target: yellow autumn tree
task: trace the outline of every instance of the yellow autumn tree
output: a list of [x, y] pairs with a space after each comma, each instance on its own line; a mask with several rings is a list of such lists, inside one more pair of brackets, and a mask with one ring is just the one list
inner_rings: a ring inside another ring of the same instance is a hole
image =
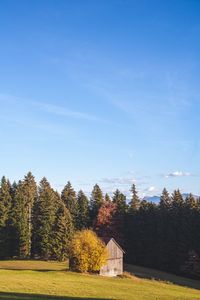
[[96, 272], [100, 270], [100, 269], [106, 262], [108, 255], [105, 245], [97, 236], [92, 230], [82, 230], [84, 231], [80, 231], [76, 232], [74, 237], [71, 243], [70, 252], [70, 269], [75, 271], [84, 272]]

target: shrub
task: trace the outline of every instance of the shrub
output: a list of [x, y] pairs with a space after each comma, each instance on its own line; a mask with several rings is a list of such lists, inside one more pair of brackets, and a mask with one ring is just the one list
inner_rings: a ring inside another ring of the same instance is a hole
[[97, 236], [93, 231], [89, 230], [85, 230], [81, 231], [77, 231], [71, 243], [70, 252], [70, 269], [74, 271], [85, 272], [95, 272], [99, 271], [102, 266], [106, 263], [107, 255], [107, 251], [104, 243]]

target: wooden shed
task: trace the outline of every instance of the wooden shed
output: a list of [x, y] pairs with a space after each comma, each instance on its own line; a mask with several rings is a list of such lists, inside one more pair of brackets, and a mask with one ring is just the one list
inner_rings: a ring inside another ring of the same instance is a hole
[[108, 257], [107, 262], [100, 270], [99, 274], [103, 276], [114, 276], [121, 275], [123, 272], [123, 254], [125, 253], [118, 243], [116, 242], [114, 238], [104, 237], [100, 238], [103, 240], [106, 245], [106, 247], [108, 251]]

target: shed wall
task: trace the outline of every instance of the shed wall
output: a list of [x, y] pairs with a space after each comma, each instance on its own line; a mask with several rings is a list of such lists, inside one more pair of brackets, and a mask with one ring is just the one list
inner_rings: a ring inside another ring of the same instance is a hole
[[100, 275], [107, 276], [114, 276], [121, 275], [123, 272], [123, 252], [117, 245], [113, 240], [110, 240], [106, 247], [108, 251], [108, 259], [106, 265], [103, 266], [100, 270]]

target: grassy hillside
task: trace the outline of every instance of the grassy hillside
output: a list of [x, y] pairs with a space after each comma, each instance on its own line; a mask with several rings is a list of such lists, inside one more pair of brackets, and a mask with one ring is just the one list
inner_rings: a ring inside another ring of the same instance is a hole
[[64, 263], [27, 261], [5, 261], [0, 263], [0, 300], [44, 300], [85, 299], [133, 299], [138, 300], [142, 299], [146, 300], [175, 299], [191, 299], [195, 300], [200, 299], [200, 291], [198, 290], [158, 281], [154, 280], [133, 278], [129, 279], [115, 278], [105, 278], [93, 275], [84, 275], [66, 271], [66, 264]]

